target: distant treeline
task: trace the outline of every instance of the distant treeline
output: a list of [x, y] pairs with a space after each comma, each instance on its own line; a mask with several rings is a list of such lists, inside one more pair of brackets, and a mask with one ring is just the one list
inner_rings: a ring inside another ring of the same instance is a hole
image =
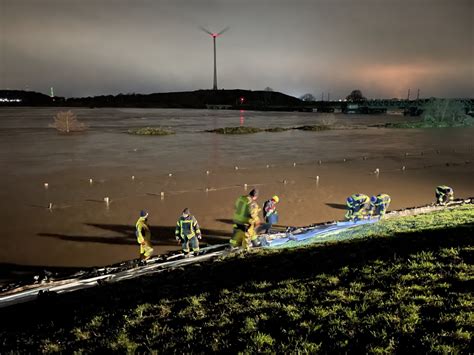
[[[264, 110], [273, 111], [312, 111], [316, 108], [318, 112], [334, 112], [341, 111], [347, 113], [383, 113], [388, 109], [397, 108], [406, 110], [410, 115], [417, 115], [421, 112], [420, 108], [433, 99], [406, 100], [400, 99], [366, 99], [355, 102], [349, 101], [305, 101], [276, 91], [256, 91], [235, 89], [237, 90], [202, 90], [182, 92], [176, 92], [145, 94], [124, 94], [74, 98], [54, 97], [31, 91], [7, 90], [0, 90], [0, 106], [50, 106], [73, 107], [129, 107], [152, 108], [180, 108], [201, 109], [205, 108], [228, 109]], [[461, 101], [469, 112], [473, 110], [474, 104], [474, 99], [455, 99]]]
[[218, 105], [222, 108], [233, 108], [260, 109], [271, 108], [275, 109], [282, 108], [298, 108], [306, 105], [299, 99], [279, 92], [267, 91], [233, 90], [201, 90], [186, 92], [178, 92], [143, 94], [123, 94], [76, 98], [51, 97], [40, 93], [27, 91], [0, 90], [0, 98], [5, 98], [11, 100], [20, 100], [20, 102], [0, 102], [0, 105], [17, 106], [62, 106], [85, 107], [132, 107], [155, 108], [208, 108], [209, 106]]

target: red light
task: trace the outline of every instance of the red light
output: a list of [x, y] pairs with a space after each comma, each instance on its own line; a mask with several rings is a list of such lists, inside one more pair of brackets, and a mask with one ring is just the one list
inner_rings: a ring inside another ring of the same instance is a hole
[[240, 99], [241, 105], [243, 103], [245, 99], [243, 98], [245, 97], [240, 97]]

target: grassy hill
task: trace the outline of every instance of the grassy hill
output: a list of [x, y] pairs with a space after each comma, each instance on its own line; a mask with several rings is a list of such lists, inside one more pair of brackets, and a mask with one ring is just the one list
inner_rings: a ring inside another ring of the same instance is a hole
[[144, 94], [139, 94], [133, 93], [129, 94], [105, 95], [90, 97], [67, 98], [57, 97], [53, 99], [48, 96], [34, 92], [6, 90], [0, 90], [0, 97], [12, 99], [21, 99], [20, 103], [4, 103], [0, 105], [9, 106], [46, 106], [97, 107], [131, 107], [154, 108], [194, 108], [199, 109], [208, 107], [205, 105], [230, 105], [234, 108], [268, 110], [289, 110], [303, 108], [304, 102], [299, 99], [279, 92], [267, 91], [256, 91], [235, 89], [233, 90], [201, 90], [182, 92], [175, 92]]
[[256, 250], [248, 253], [234, 254], [219, 260], [116, 284], [102, 286], [7, 309], [0, 310], [0, 348], [4, 351], [37, 352], [75, 351], [84, 352], [149, 352], [154, 350], [166, 352], [253, 352], [310, 353], [319, 352], [382, 353], [469, 352], [474, 330], [473, 294], [474, 278], [473, 256], [474, 206], [470, 205], [418, 216], [395, 219], [345, 232], [334, 241], [280, 249]]

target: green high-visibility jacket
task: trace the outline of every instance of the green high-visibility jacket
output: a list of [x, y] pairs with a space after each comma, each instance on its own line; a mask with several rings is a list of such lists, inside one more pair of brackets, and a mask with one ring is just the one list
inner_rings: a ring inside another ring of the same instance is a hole
[[233, 222], [237, 224], [255, 224], [259, 222], [258, 214], [260, 210], [258, 204], [254, 201], [247, 195], [243, 195], [238, 198], [235, 203], [235, 211], [233, 217]]

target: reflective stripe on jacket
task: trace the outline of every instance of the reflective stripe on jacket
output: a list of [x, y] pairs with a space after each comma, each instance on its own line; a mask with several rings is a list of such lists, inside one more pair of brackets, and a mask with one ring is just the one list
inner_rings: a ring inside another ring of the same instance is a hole
[[195, 217], [191, 215], [185, 217], [182, 216], [178, 219], [176, 227], [175, 234], [178, 237], [182, 239], [186, 238], [189, 239], [193, 238], [196, 234], [199, 235], [201, 234], [200, 228], [197, 221]]

